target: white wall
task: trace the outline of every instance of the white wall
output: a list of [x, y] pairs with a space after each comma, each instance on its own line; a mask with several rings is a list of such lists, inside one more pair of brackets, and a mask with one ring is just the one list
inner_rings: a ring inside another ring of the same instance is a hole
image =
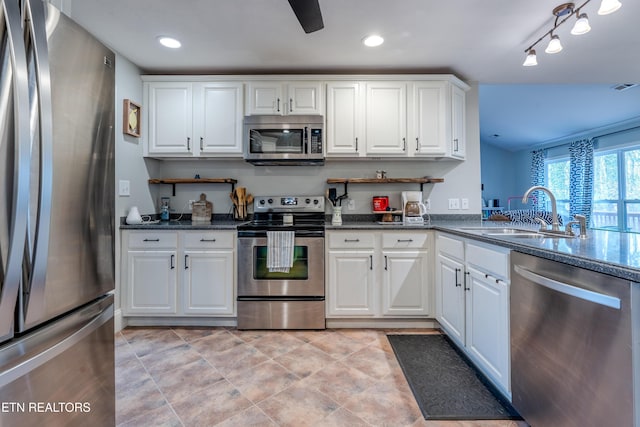
[[[135, 204], [140, 205], [141, 209], [148, 210], [153, 206], [147, 183], [148, 177], [148, 170], [142, 157], [142, 144], [140, 140], [126, 135], [122, 132], [123, 108], [123, 99], [129, 99], [140, 104], [142, 103], [142, 82], [140, 78], [140, 70], [128, 60], [120, 55], [116, 54], [115, 126], [115, 180], [116, 196], [115, 201], [116, 223], [116, 229], [119, 229], [120, 217], [126, 215], [130, 207]], [[117, 313], [120, 307], [120, 261], [120, 233], [116, 233], [116, 297], [115, 308]], [[131, 197], [121, 197], [117, 195], [118, 189], [118, 183], [122, 179], [130, 180]], [[119, 321], [118, 315], [115, 322]]]

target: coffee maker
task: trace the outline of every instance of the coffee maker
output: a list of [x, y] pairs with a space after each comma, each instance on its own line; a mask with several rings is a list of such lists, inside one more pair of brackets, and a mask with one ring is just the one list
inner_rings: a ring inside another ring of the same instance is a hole
[[422, 191], [402, 191], [403, 221], [403, 225], [424, 225], [424, 220], [423, 216], [427, 213], [426, 207], [422, 201]]

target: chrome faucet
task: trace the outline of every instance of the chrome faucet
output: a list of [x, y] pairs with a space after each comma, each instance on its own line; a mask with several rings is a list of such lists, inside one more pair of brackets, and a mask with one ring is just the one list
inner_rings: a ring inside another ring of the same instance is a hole
[[533, 186], [526, 191], [522, 199], [522, 203], [527, 204], [530, 193], [537, 190], [540, 190], [548, 194], [551, 201], [552, 207], [552, 217], [551, 232], [558, 232], [562, 233], [558, 220], [557, 211], [556, 199], [552, 192], [547, 188], [543, 186]]

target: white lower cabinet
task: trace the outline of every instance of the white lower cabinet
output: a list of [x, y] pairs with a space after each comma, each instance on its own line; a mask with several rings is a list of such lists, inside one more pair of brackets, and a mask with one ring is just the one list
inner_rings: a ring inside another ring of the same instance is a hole
[[327, 318], [360, 317], [378, 318], [387, 317], [428, 317], [431, 313], [431, 269], [429, 265], [429, 233], [425, 231], [409, 232], [374, 232], [368, 231], [354, 232], [328, 231], [327, 258]]
[[176, 292], [177, 276], [175, 267], [176, 251], [142, 251], [134, 250], [127, 253], [128, 260], [127, 264], [128, 270], [127, 280], [128, 285], [126, 293], [127, 303], [125, 314], [145, 313], [152, 314], [174, 315], [177, 311], [176, 300]]
[[153, 232], [126, 230], [123, 234], [123, 256], [127, 260], [121, 264], [126, 267], [122, 273], [122, 308], [124, 316], [235, 316], [235, 231], [157, 231]]
[[436, 242], [436, 318], [446, 332], [507, 397], [511, 397], [510, 380], [509, 319], [509, 249], [439, 233]]

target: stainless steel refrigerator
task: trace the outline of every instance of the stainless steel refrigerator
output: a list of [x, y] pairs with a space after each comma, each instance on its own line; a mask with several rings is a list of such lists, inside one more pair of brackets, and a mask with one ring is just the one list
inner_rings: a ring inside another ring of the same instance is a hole
[[114, 274], [114, 54], [79, 26], [42, 0], [0, 0], [0, 186], [0, 426], [44, 425], [49, 426], [106, 426], [115, 424], [113, 304]]

